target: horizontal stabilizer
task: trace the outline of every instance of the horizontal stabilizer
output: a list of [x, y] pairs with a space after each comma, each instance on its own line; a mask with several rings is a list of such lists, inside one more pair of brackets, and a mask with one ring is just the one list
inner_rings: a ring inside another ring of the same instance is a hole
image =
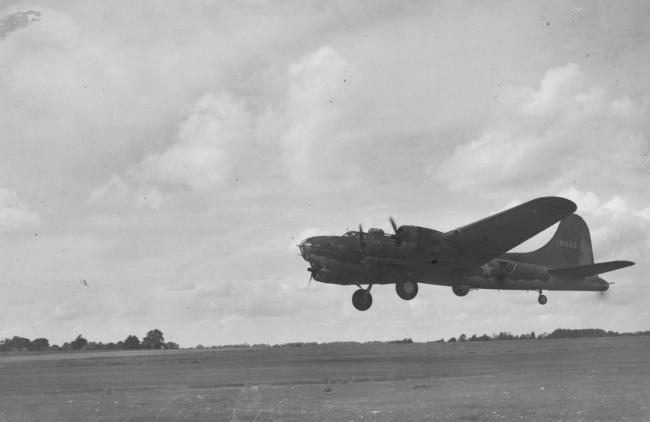
[[634, 262], [628, 261], [608, 261], [610, 262], [605, 262], [571, 267], [547, 270], [549, 273], [555, 276], [573, 277], [578, 278], [601, 274], [607, 272], [634, 265]]

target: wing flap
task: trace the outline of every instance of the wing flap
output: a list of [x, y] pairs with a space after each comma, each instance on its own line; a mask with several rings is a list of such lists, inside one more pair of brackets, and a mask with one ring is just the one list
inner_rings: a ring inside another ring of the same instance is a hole
[[579, 266], [548, 270], [549, 273], [555, 276], [582, 278], [589, 276], [600, 274], [634, 265], [634, 262], [628, 261], [622, 261], [612, 261]]
[[572, 201], [559, 197], [541, 197], [522, 204], [459, 228], [445, 234], [445, 242], [449, 248], [449, 259], [447, 263], [448, 269], [456, 273], [465, 274], [485, 263], [499, 256], [575, 212], [577, 207]]

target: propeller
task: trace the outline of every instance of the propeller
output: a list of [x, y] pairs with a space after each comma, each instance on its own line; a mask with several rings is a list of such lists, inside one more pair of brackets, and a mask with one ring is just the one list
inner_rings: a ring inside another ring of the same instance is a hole
[[318, 273], [322, 268], [321, 264], [312, 263], [310, 267], [306, 269], [309, 273], [310, 271], [310, 275], [306, 289], [307, 290], [308, 290], [315, 273]]
[[362, 262], [366, 261], [365, 260], [365, 251], [367, 246], [364, 238], [364, 234], [363, 229], [361, 224], [359, 224], [359, 232], [360, 248], [358, 252]]
[[391, 237], [395, 238], [396, 246], [400, 247], [401, 246], [403, 242], [401, 237], [399, 234], [399, 229], [395, 221], [391, 215], [389, 219], [391, 225], [393, 229], [395, 234]]
[[395, 221], [391, 215], [389, 218], [389, 220], [394, 231], [397, 235], [398, 228], [395, 222]]

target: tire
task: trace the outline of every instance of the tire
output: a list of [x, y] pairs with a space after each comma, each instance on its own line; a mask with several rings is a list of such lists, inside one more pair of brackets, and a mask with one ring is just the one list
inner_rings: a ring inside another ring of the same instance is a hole
[[401, 299], [405, 300], [409, 300], [414, 299], [418, 292], [418, 285], [416, 282], [408, 280], [409, 281], [396, 282], [396, 290], [397, 294]]
[[545, 295], [541, 294], [540, 294], [538, 298], [538, 303], [541, 305], [545, 305], [547, 302], [547, 297]]
[[364, 289], [359, 289], [354, 292], [352, 297], [352, 301], [353, 305], [357, 310], [362, 311], [366, 311], [371, 307], [372, 303], [372, 295]]
[[460, 297], [462, 297], [466, 296], [469, 292], [469, 288], [462, 286], [452, 286], [452, 290], [454, 294]]

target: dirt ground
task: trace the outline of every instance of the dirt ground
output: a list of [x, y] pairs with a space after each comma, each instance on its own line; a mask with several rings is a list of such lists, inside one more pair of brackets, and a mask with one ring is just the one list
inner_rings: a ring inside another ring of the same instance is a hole
[[318, 345], [278, 348], [226, 350], [158, 351], [0, 355], [0, 421], [272, 421], [410, 421], [433, 420], [482, 421], [506, 420], [543, 421], [571, 421], [650, 420], [650, 336], [617, 338], [413, 344]]

